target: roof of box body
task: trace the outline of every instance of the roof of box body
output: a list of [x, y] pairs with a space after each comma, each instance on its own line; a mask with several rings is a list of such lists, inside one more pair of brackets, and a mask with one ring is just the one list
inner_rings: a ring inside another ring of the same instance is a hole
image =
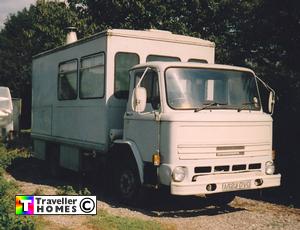
[[33, 58], [36, 58], [61, 50], [78, 45], [79, 44], [105, 36], [115, 36], [133, 38], [138, 38], [151, 40], [171, 42], [179, 43], [184, 44], [198, 45], [200, 46], [215, 47], [214, 43], [210, 41], [188, 36], [174, 34], [168, 31], [151, 29], [147, 30], [136, 30], [116, 29], [110, 29], [101, 32], [79, 40], [73, 43], [64, 45], [47, 51], [41, 53], [33, 56]]

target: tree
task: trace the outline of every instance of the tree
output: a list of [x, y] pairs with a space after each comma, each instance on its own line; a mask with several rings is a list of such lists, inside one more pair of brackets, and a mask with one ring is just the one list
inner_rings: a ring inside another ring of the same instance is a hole
[[86, 28], [84, 19], [78, 20], [77, 13], [66, 7], [64, 3], [41, 1], [37, 1], [36, 5], [31, 5], [29, 9], [24, 9], [16, 14], [11, 16], [5, 24], [4, 28], [0, 33], [0, 58], [1, 62], [0, 67], [0, 84], [9, 86], [11, 89], [14, 96], [19, 97], [23, 87], [30, 86], [31, 72], [31, 64], [32, 56], [39, 53], [64, 44], [66, 33], [65, 29], [69, 26], [74, 26], [78, 28], [80, 37], [92, 33], [88, 28]]
[[64, 44], [66, 33], [65, 29], [69, 26], [74, 26], [78, 28], [79, 33], [79, 37], [84, 36], [93, 32], [91, 27], [87, 28], [84, 18], [79, 20], [76, 12], [66, 7], [64, 3], [43, 1], [37, 1], [35, 5], [31, 5], [28, 10], [26, 8], [16, 14], [11, 15], [6, 23], [4, 28], [0, 33], [0, 85], [8, 86], [11, 89], [13, 97], [21, 97], [26, 106], [22, 107], [28, 109], [23, 115], [23, 117], [27, 115], [27, 127], [30, 120], [30, 106], [31, 96], [31, 68], [32, 56], [42, 52]]

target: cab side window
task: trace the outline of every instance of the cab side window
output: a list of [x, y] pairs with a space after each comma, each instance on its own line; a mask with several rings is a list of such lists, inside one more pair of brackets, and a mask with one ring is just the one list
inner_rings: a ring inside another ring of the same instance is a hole
[[[147, 92], [147, 103], [151, 104], [152, 108], [152, 110], [158, 110], [160, 107], [160, 101], [159, 84], [157, 72], [156, 72], [152, 70], [148, 70], [141, 83], [140, 86], [145, 88]], [[136, 72], [135, 76], [135, 80], [136, 84], [138, 83], [144, 71], [145, 70]]]

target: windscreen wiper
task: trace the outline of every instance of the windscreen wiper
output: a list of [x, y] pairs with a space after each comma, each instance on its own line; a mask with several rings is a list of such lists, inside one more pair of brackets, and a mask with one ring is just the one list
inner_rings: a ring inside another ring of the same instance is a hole
[[250, 105], [251, 107], [251, 105], [255, 105], [256, 108], [256, 104], [259, 104], [256, 102], [244, 102], [246, 103], [242, 103], [241, 108], [240, 106], [237, 110], [239, 113], [240, 111], [246, 109], [247, 107], [250, 111], [251, 109]]
[[208, 103], [203, 103], [203, 106], [195, 109], [194, 112], [198, 112], [205, 109], [210, 107], [213, 106], [227, 105], [227, 103], [222, 103], [218, 102], [212, 101]]

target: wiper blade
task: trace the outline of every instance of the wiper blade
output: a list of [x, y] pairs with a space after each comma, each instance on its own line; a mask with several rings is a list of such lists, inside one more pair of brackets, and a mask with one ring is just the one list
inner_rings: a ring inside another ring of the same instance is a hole
[[203, 104], [203, 106], [195, 109], [194, 112], [198, 112], [205, 109], [210, 107], [213, 106], [227, 105], [227, 103], [223, 103], [212, 101], [213, 102]]
[[254, 105], [256, 108], [257, 102], [244, 102], [246, 103], [242, 103], [241, 108], [240, 106], [237, 110], [239, 113], [242, 109], [243, 110], [247, 108], [250, 110], [251, 110], [251, 105]]

